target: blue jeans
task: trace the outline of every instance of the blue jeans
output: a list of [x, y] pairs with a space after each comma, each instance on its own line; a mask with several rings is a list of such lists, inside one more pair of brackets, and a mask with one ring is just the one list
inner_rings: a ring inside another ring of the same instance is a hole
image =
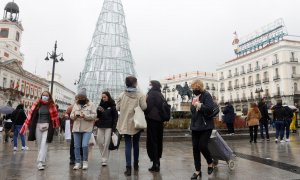
[[286, 139], [289, 139], [290, 129], [290, 125], [292, 120], [290, 118], [289, 120], [285, 120], [285, 127], [286, 135]]
[[[13, 139], [14, 147], [17, 147], [18, 136], [21, 128], [22, 128], [22, 125], [15, 125], [14, 128], [14, 135]], [[25, 147], [25, 136], [20, 134], [21, 142], [22, 143], [22, 147]]]
[[[80, 163], [82, 161], [88, 161], [88, 145], [92, 132], [74, 132], [73, 134], [74, 138], [74, 142], [75, 156], [75, 161], [76, 163]], [[81, 160], [80, 149], [82, 146], [83, 156]]]
[[133, 146], [134, 156], [134, 162], [137, 163], [138, 163], [139, 157], [139, 143], [141, 132], [139, 131], [138, 133], [132, 136], [130, 135], [125, 134], [124, 136], [125, 138], [125, 152], [126, 162], [126, 166], [131, 166], [131, 160], [132, 148]]
[[282, 121], [278, 120], [275, 121], [276, 133], [276, 138], [277, 140], [280, 134], [280, 140], [282, 140], [284, 135], [284, 128], [285, 130], [284, 126], [285, 128], [284, 124], [285, 124], [283, 120]]

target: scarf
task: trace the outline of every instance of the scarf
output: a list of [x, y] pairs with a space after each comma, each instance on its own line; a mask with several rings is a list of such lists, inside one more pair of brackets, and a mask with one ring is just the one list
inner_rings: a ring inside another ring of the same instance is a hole
[[128, 92], [137, 92], [137, 88], [129, 87], [127, 87], [126, 90]]
[[[36, 110], [38, 104], [47, 104], [49, 103], [41, 100], [40, 100], [38, 101], [37, 101], [33, 104], [29, 113], [20, 131], [20, 134], [24, 135], [26, 131], [32, 120], [32, 116], [34, 111]], [[57, 128], [61, 125], [60, 124], [58, 116], [58, 113], [55, 104], [50, 104], [52, 105], [48, 106], [51, 119], [53, 128]]]

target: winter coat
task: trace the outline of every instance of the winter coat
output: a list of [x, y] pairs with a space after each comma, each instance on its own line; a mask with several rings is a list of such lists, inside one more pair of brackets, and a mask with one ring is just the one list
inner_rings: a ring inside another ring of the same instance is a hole
[[[80, 104], [76, 103], [74, 104], [70, 117], [73, 121], [73, 127], [72, 132], [92, 132], [94, 124], [94, 122], [96, 118], [96, 108], [93, 103], [89, 101], [89, 102], [82, 107]], [[78, 117], [76, 117], [76, 114], [81, 114], [81, 113], [85, 115], [85, 117], [84, 118]]]
[[97, 116], [98, 120], [95, 122], [95, 126], [96, 126], [99, 128], [112, 128], [114, 131], [116, 128], [116, 126], [118, 118], [118, 113], [116, 109], [116, 105], [113, 100], [110, 102], [103, 103], [101, 104], [100, 102], [99, 106], [101, 106], [104, 110], [103, 112], [98, 110], [97, 111]]
[[133, 121], [134, 115], [134, 108], [138, 106], [139, 105], [143, 111], [147, 108], [146, 99], [145, 95], [139, 92], [123, 92], [119, 97], [117, 101], [117, 105], [116, 107], [119, 112], [120, 110], [120, 115], [117, 124], [117, 129], [121, 135], [122, 134], [134, 135], [140, 131], [139, 129], [135, 129], [134, 124], [134, 119]]
[[224, 116], [223, 119], [224, 117], [223, 121], [224, 119], [225, 123], [234, 123], [235, 117], [236, 116], [234, 112], [234, 109], [232, 105], [229, 105], [225, 107], [223, 112]]
[[14, 125], [23, 125], [27, 117], [24, 110], [22, 109], [15, 109], [17, 110], [13, 111], [12, 116], [12, 120]]
[[281, 105], [276, 105], [272, 107], [273, 113], [273, 117], [274, 121], [284, 121], [286, 119], [287, 115], [287, 113], [285, 107]]
[[190, 129], [194, 131], [201, 131], [210, 130], [214, 128], [214, 123], [213, 118], [209, 118], [204, 115], [205, 114], [211, 114], [213, 110], [214, 104], [212, 97], [209, 92], [205, 91], [203, 92], [202, 92], [199, 98], [199, 102], [202, 103], [201, 107], [198, 111], [192, 104], [191, 107], [191, 111], [192, 115]]
[[259, 121], [261, 118], [262, 117], [260, 111], [259, 113], [259, 109], [258, 112], [256, 112], [252, 109], [254, 108], [250, 108], [249, 112], [248, 110], [247, 118], [246, 121], [247, 119], [247, 124], [248, 126], [252, 126], [259, 125]]
[[163, 121], [160, 114], [161, 109], [162, 107], [163, 101], [162, 97], [163, 99], [160, 89], [153, 89], [153, 88], [148, 92], [146, 100], [147, 104], [147, 108], [145, 111], [145, 113], [147, 121], [151, 121], [156, 120], [154, 121], [160, 122], [162, 123]]
[[259, 103], [258, 107], [261, 113], [261, 117], [262, 116], [260, 120], [260, 122], [268, 122], [266, 121], [270, 120], [270, 118], [268, 114], [268, 109], [266, 104], [264, 103]]

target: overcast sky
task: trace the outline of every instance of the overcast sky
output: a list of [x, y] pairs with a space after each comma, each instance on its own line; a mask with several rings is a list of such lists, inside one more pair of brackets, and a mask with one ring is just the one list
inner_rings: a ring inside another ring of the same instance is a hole
[[[217, 66], [235, 57], [231, 44], [233, 37], [233, 32], [236, 31], [240, 37], [249, 34], [263, 26], [279, 18], [284, 19], [289, 35], [300, 35], [300, 18], [299, 13], [300, 1], [296, 0], [196, 0], [123, 0], [127, 26], [130, 39], [130, 46], [136, 66], [140, 86], [145, 90], [148, 85], [149, 78], [154, 79], [160, 79], [169, 75], [199, 70], [210, 72], [215, 71]], [[24, 68], [29, 71], [44, 76], [52, 69], [52, 63], [44, 61], [47, 52], [52, 52], [55, 40], [58, 40], [58, 52], [63, 52], [65, 61], [56, 65], [56, 72], [62, 75], [62, 81], [69, 88], [75, 90], [74, 82], [78, 77], [83, 68], [87, 51], [104, 0], [15, 0], [20, 9], [20, 18], [24, 28], [21, 51], [25, 54]], [[3, 9], [8, 1], [1, 0], [0, 5]]]

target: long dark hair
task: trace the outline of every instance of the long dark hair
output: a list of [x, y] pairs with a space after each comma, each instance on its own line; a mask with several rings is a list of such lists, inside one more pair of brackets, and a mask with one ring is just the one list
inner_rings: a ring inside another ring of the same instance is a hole
[[105, 91], [101, 93], [105, 95], [108, 97], [108, 101], [107, 102], [103, 101], [103, 100], [101, 97], [100, 106], [101, 106], [105, 108], [109, 107], [110, 106], [115, 106], [115, 102], [114, 99], [113, 99], [108, 91]]

